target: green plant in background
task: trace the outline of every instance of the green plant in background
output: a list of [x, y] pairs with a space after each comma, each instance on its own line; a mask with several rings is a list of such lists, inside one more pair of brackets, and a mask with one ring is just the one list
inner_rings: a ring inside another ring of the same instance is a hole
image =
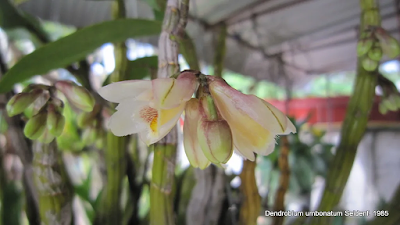
[[[25, 211], [31, 224], [40, 224], [37, 220], [39, 214], [43, 224], [55, 224], [72, 220], [71, 204], [73, 196], [78, 196], [90, 224], [176, 224], [199, 222], [203, 218], [206, 224], [237, 224], [256, 224], [261, 202], [257, 191], [268, 185], [268, 199], [272, 200], [279, 181], [278, 150], [267, 157], [259, 157], [259, 163], [245, 161], [241, 177], [243, 182], [240, 189], [231, 188], [229, 184], [233, 177], [226, 176], [224, 169], [212, 166], [203, 171], [190, 167], [182, 171], [175, 167], [177, 141], [175, 132], [149, 148], [141, 145], [137, 136], [117, 137], [110, 132], [106, 133], [105, 123], [114, 111], [115, 104], [107, 104], [97, 95], [89, 81], [89, 62], [84, 58], [107, 41], [115, 44], [116, 70], [104, 81], [103, 85], [125, 80], [174, 76], [179, 72], [178, 47], [191, 69], [200, 70], [194, 44], [184, 29], [189, 5], [188, 1], [183, 1], [179, 7], [175, 0], [166, 8], [166, 0], [146, 0], [154, 11], [155, 20], [126, 19], [123, 1], [114, 1], [114, 20], [97, 24], [77, 30], [67, 28], [54, 32], [56, 27], [52, 24], [43, 23], [17, 9], [7, 0], [0, 0], [0, 25], [15, 42], [19, 39], [17, 29], [28, 30], [38, 48], [30, 54], [25, 56], [8, 70], [3, 59], [1, 66], [0, 92], [9, 92], [14, 84], [22, 83], [26, 86], [23, 92], [12, 97], [12, 91], [7, 94], [8, 103], [7, 110], [13, 118], [6, 117], [8, 135], [14, 135], [16, 141], [27, 146], [17, 150], [26, 170], [32, 167], [35, 172], [33, 176], [38, 192], [32, 191], [28, 182], [24, 180], [27, 207]], [[298, 134], [288, 137], [289, 165], [291, 172], [288, 195], [304, 199], [303, 210], [307, 210], [310, 204], [310, 195], [314, 181], [317, 176], [325, 177], [332, 157], [331, 150], [332, 146], [323, 142], [324, 133], [310, 133], [311, 142], [304, 142]], [[225, 71], [223, 77], [234, 87], [246, 94], [254, 93], [260, 97], [284, 98], [284, 90], [264, 81], [260, 82]], [[159, 56], [142, 57], [133, 61], [127, 61], [124, 41], [128, 38], [136, 38], [160, 34]], [[379, 30], [370, 49], [361, 55], [368, 58], [367, 69], [372, 69], [371, 60], [379, 61], [379, 47], [387, 55], [394, 56], [397, 50], [396, 43]], [[54, 82], [50, 85], [26, 85], [27, 80], [38, 74], [45, 75], [49, 70], [66, 68], [81, 85], [63, 81]], [[10, 191], [10, 196], [22, 196], [15, 187], [20, 186], [18, 182], [9, 182], [11, 189], [3, 188], [8, 183], [1, 179], [2, 213], [6, 213], [4, 206], [9, 206], [10, 215], [19, 215], [22, 209], [18, 201], [10, 202], [4, 192]], [[218, 38], [214, 63], [215, 75], [220, 76], [222, 72], [225, 47], [226, 26], [221, 26], [221, 34]], [[373, 89], [371, 74], [361, 67], [355, 90], [364, 94]], [[355, 103], [368, 104], [369, 99], [365, 100], [365, 95], [352, 100], [351, 112], [367, 113], [367, 107], [360, 107]], [[85, 164], [86, 169], [77, 172], [74, 164], [62, 157], [73, 155]], [[262, 185], [256, 186], [255, 172], [263, 174], [260, 168], [267, 168], [268, 176], [261, 176]], [[365, 127], [354, 123], [349, 126], [359, 137]], [[43, 95], [51, 98], [37, 109], [32, 106], [42, 100]], [[295, 123], [297, 131], [303, 129], [306, 121]], [[202, 126], [203, 141], [211, 138]], [[11, 225], [19, 223], [17, 217], [8, 217], [16, 222], [2, 222]], [[354, 147], [353, 141], [350, 147], [342, 145], [342, 149], [352, 151]], [[330, 195], [325, 208], [334, 205]], [[332, 174], [330, 180], [347, 176], [340, 173], [337, 177]], [[366, 19], [374, 19], [376, 11], [374, 7], [371, 15]], [[357, 117], [353, 119], [365, 125], [366, 121]], [[207, 107], [212, 107], [212, 101], [203, 101]], [[23, 137], [24, 125], [26, 134], [34, 143]], [[224, 155], [216, 163], [227, 161]], [[264, 200], [263, 208], [268, 208], [268, 200]], [[370, 85], [358, 84], [362, 81], [371, 82]], [[396, 208], [395, 200], [389, 207]], [[204, 145], [202, 149], [214, 150]], [[352, 168], [348, 162], [345, 168]], [[203, 81], [202, 88], [207, 88]], [[40, 211], [35, 213], [35, 206]], [[210, 120], [215, 119], [211, 114]], [[58, 96], [62, 92], [65, 96]], [[85, 178], [80, 180], [76, 176]]]
[[[359, 44], [357, 47], [358, 60], [355, 84], [348, 106], [345, 119], [342, 126], [341, 135], [341, 140], [334, 157], [327, 177], [324, 192], [319, 204], [318, 211], [327, 211], [335, 209], [341, 198], [343, 191], [351, 170], [357, 150], [358, 145], [362, 138], [366, 129], [375, 94], [375, 88], [378, 83], [378, 70], [379, 62], [382, 56], [380, 53], [377, 58], [373, 48], [381, 48], [382, 52], [389, 56], [398, 56], [400, 53], [397, 41], [387, 36], [383, 43], [380, 37], [379, 31], [381, 28], [381, 18], [377, 1], [373, 0], [360, 0], [360, 6], [361, 10]], [[310, 224], [316, 225], [329, 223], [330, 218], [326, 217], [316, 217], [312, 219]]]
[[[332, 151], [333, 145], [324, 141], [325, 132], [311, 127], [305, 128], [309, 117], [302, 121], [296, 121], [292, 118], [293, 123], [299, 132], [293, 135], [288, 138], [288, 146], [290, 150], [288, 158], [289, 160], [289, 167], [291, 171], [288, 191], [289, 199], [288, 201], [301, 199], [302, 203], [302, 207], [301, 211], [309, 211], [311, 202], [311, 198], [312, 186], [317, 176], [326, 177], [330, 162], [333, 156]], [[272, 210], [271, 205], [275, 199], [275, 194], [279, 185], [279, 175], [280, 169], [278, 165], [278, 161], [279, 149], [282, 148], [282, 142], [280, 138], [274, 152], [267, 156], [260, 157], [258, 165], [256, 170], [261, 182], [260, 186], [263, 187], [262, 192], [267, 194], [264, 196], [263, 205], [265, 210]]]

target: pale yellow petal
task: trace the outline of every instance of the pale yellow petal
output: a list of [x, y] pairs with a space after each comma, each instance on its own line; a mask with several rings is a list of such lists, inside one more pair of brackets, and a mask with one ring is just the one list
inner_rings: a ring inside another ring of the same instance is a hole
[[128, 99], [132, 100], [136, 99], [137, 100], [150, 101], [152, 96], [151, 91], [151, 81], [147, 80], [132, 80], [128, 81], [124, 81], [112, 83], [99, 89], [98, 92], [100, 96], [109, 101], [119, 103], [123, 101]]
[[[275, 134], [263, 127], [254, 117], [259, 116], [256, 111], [246, 110], [245, 106], [251, 107], [248, 103], [264, 104], [257, 99], [251, 98], [244, 98], [250, 101], [246, 102], [241, 99], [235, 98], [231, 99], [223, 92], [221, 92], [210, 89], [218, 109], [223, 117], [228, 123], [231, 129], [235, 147], [244, 156], [251, 161], [255, 160], [253, 152], [262, 152], [266, 150], [271, 143], [274, 143]], [[249, 112], [254, 114], [252, 118], [248, 113]], [[267, 107], [263, 106], [265, 110], [270, 111]]]
[[[219, 108], [223, 107], [227, 110], [233, 110], [237, 115], [241, 114], [261, 125], [261, 126], [274, 134], [281, 134], [285, 132], [287, 124], [287, 119], [286, 115], [281, 112], [275, 107], [261, 99], [253, 95], [247, 95], [243, 94], [229, 86], [222, 80], [216, 80], [210, 83], [210, 91], [212, 95], [216, 100], [217, 107]], [[238, 120], [238, 123], [245, 125], [244, 121], [242, 122]], [[219, 111], [223, 114], [222, 109]]]

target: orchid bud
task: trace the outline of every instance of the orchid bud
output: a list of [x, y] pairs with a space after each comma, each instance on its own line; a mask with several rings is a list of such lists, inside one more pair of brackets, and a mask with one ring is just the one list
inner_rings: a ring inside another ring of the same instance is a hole
[[359, 40], [357, 44], [357, 54], [358, 56], [362, 56], [368, 53], [368, 51], [372, 48], [373, 44], [373, 40], [371, 38], [367, 38], [365, 39]]
[[198, 122], [200, 118], [200, 113], [199, 100], [193, 98], [187, 102], [185, 110], [185, 117], [183, 129], [183, 140], [185, 152], [188, 159], [190, 163], [193, 167], [203, 169], [207, 168], [210, 164], [210, 162], [204, 154], [198, 142], [197, 131]]
[[53, 104], [49, 104], [47, 108], [48, 112], [47, 121], [46, 126], [47, 124], [48, 133], [57, 137], [61, 135], [64, 129], [65, 123], [65, 119], [64, 117], [57, 108], [57, 106]]
[[97, 133], [95, 129], [93, 128], [89, 128], [84, 130], [82, 136], [82, 140], [87, 146], [92, 145], [95, 141], [97, 137]]
[[383, 99], [382, 103], [385, 107], [386, 108], [390, 111], [395, 111], [397, 110], [397, 106], [394, 94], [387, 97], [388, 98]]
[[6, 107], [7, 112], [10, 117], [21, 113], [33, 103], [43, 92], [42, 90], [33, 90], [32, 92], [26, 93], [21, 93], [17, 94], [10, 99], [7, 104]]
[[398, 41], [388, 33], [385, 29], [381, 28], [378, 28], [376, 31], [376, 36], [380, 42], [383, 53], [384, 54], [388, 56], [388, 57], [392, 59], [398, 57], [400, 54], [400, 45]]
[[55, 136], [52, 134], [51, 133], [49, 130], [50, 129], [44, 129], [44, 131], [42, 135], [38, 138], [38, 141], [42, 143], [48, 144], [54, 140]]
[[362, 67], [367, 71], [373, 71], [377, 69], [379, 65], [380, 64], [376, 61], [368, 57], [364, 57], [366, 58], [363, 58], [361, 64], [362, 62]]
[[71, 103], [78, 108], [86, 112], [91, 112], [93, 109], [95, 102], [95, 100], [88, 90], [71, 82], [67, 81], [58, 81], [55, 85], [55, 87], [63, 93], [66, 97], [70, 103]]
[[379, 112], [384, 115], [388, 112], [388, 110], [383, 103], [380, 103], [379, 106]]
[[382, 59], [383, 55], [382, 48], [379, 46], [374, 46], [373, 49], [372, 47], [368, 53], [368, 57], [373, 60], [378, 62], [379, 61]]
[[233, 143], [232, 134], [229, 126], [227, 122], [223, 120], [213, 121], [200, 120], [198, 124], [197, 133], [198, 141], [201, 148], [205, 156], [212, 162], [216, 164], [225, 163], [230, 159], [233, 153]]
[[46, 110], [41, 110], [38, 114], [34, 115], [31, 119], [29, 119], [24, 128], [24, 135], [30, 139], [35, 140], [37, 139], [43, 134], [46, 127], [47, 114]]
[[101, 106], [98, 104], [96, 104], [93, 109], [92, 112], [88, 113], [86, 112], [82, 112], [82, 113], [78, 115], [77, 119], [77, 123], [78, 127], [83, 128], [94, 124], [96, 117], [100, 111], [101, 110]]

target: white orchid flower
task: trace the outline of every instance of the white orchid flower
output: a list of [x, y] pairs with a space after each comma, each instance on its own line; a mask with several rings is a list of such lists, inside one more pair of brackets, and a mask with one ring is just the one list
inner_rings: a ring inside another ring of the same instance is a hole
[[197, 86], [196, 78], [194, 74], [189, 72], [183, 72], [177, 79], [173, 78], [162, 78], [151, 80], [137, 80], [116, 82], [103, 87], [98, 91], [101, 97], [111, 102], [118, 103], [117, 110], [111, 117], [109, 121], [108, 126], [113, 134], [117, 136], [123, 136], [138, 133], [140, 139], [148, 145], [152, 144], [158, 141], [168, 134], [169, 132], [176, 124], [185, 107], [187, 101], [190, 100]]

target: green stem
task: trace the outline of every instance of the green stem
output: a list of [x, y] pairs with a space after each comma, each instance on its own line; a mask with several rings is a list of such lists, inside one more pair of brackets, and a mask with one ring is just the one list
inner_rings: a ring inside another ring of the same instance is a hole
[[224, 60], [226, 53], [226, 42], [227, 30], [227, 26], [224, 24], [222, 24], [219, 28], [219, 35], [217, 40], [215, 44], [214, 66], [214, 76], [222, 77], [222, 73], [224, 66]]
[[160, 143], [160, 142], [153, 145], [154, 151], [154, 156], [152, 174], [152, 178], [150, 192], [151, 199], [150, 206], [150, 225], [170, 225], [174, 224], [173, 200], [172, 189], [174, 182], [175, 159], [176, 155], [176, 143]]
[[[106, 184], [102, 193], [101, 199], [101, 203], [98, 207], [94, 224], [109, 225], [117, 225], [122, 224], [121, 196], [122, 192], [123, 179], [126, 174], [126, 161], [127, 137], [117, 137], [111, 132], [107, 132], [107, 142], [105, 151], [106, 177]], [[127, 63], [125, 43], [114, 43], [115, 48], [114, 52], [115, 58], [115, 64], [116, 66], [113, 73], [110, 78], [111, 82], [116, 82], [126, 80], [126, 69]], [[124, 0], [117, 0], [113, 2], [113, 13], [114, 19], [120, 19], [126, 16]]]
[[179, 44], [179, 50], [181, 54], [182, 54], [189, 66], [192, 70], [200, 70], [199, 61], [198, 61], [196, 49], [194, 43], [192, 39], [187, 33], [188, 32], [184, 32], [180, 37], [176, 37], [177, 40]]
[[72, 219], [72, 199], [73, 195], [72, 186], [68, 179], [67, 173], [63, 163], [61, 155], [58, 151], [56, 142], [55, 140], [49, 144], [43, 144], [39, 142], [35, 142], [33, 147], [34, 151], [33, 167], [34, 171], [34, 181], [39, 197], [39, 209], [42, 225], [65, 224], [70, 224]]
[[[342, 126], [341, 136], [341, 140], [333, 160], [327, 177], [325, 189], [319, 206], [317, 211], [326, 211], [333, 210], [335, 206], [339, 203], [341, 197], [352, 167], [356, 154], [358, 145], [364, 135], [367, 125], [370, 112], [375, 94], [375, 88], [377, 84], [377, 71], [369, 72], [364, 69], [359, 58], [358, 62], [357, 73], [354, 90], [349, 102], [345, 119]], [[378, 10], [378, 8], [375, 0], [361, 0], [360, 4], [362, 7], [360, 34], [360, 36], [369, 25], [369, 20], [364, 21], [363, 15], [369, 10]], [[311, 221], [311, 225], [328, 224], [329, 217], [316, 217]], [[380, 18], [374, 18], [376, 24], [376, 21], [380, 21]]]
[[[174, 186], [174, 177], [177, 142], [177, 131], [174, 127], [171, 132], [158, 142], [154, 144], [154, 156], [152, 174], [152, 180], [150, 190], [150, 225], [171, 225], [175, 224], [174, 220], [172, 187]], [[180, 71], [178, 60], [178, 50], [176, 40], [172, 37], [175, 35], [180, 36], [184, 31], [187, 20], [186, 16], [188, 12], [189, 0], [182, 0], [180, 9], [178, 9], [178, 0], [168, 0], [163, 23], [163, 28], [159, 40], [159, 58], [157, 76], [159, 78], [170, 77]]]
[[125, 175], [126, 167], [125, 163], [125, 159], [126, 137], [117, 137], [110, 132], [107, 135], [107, 144], [105, 152], [105, 158], [107, 177], [107, 183], [102, 193], [101, 199], [101, 203], [98, 207], [94, 224], [109, 225], [116, 225], [121, 224], [122, 220], [121, 204], [120, 203], [122, 188], [122, 180]]

